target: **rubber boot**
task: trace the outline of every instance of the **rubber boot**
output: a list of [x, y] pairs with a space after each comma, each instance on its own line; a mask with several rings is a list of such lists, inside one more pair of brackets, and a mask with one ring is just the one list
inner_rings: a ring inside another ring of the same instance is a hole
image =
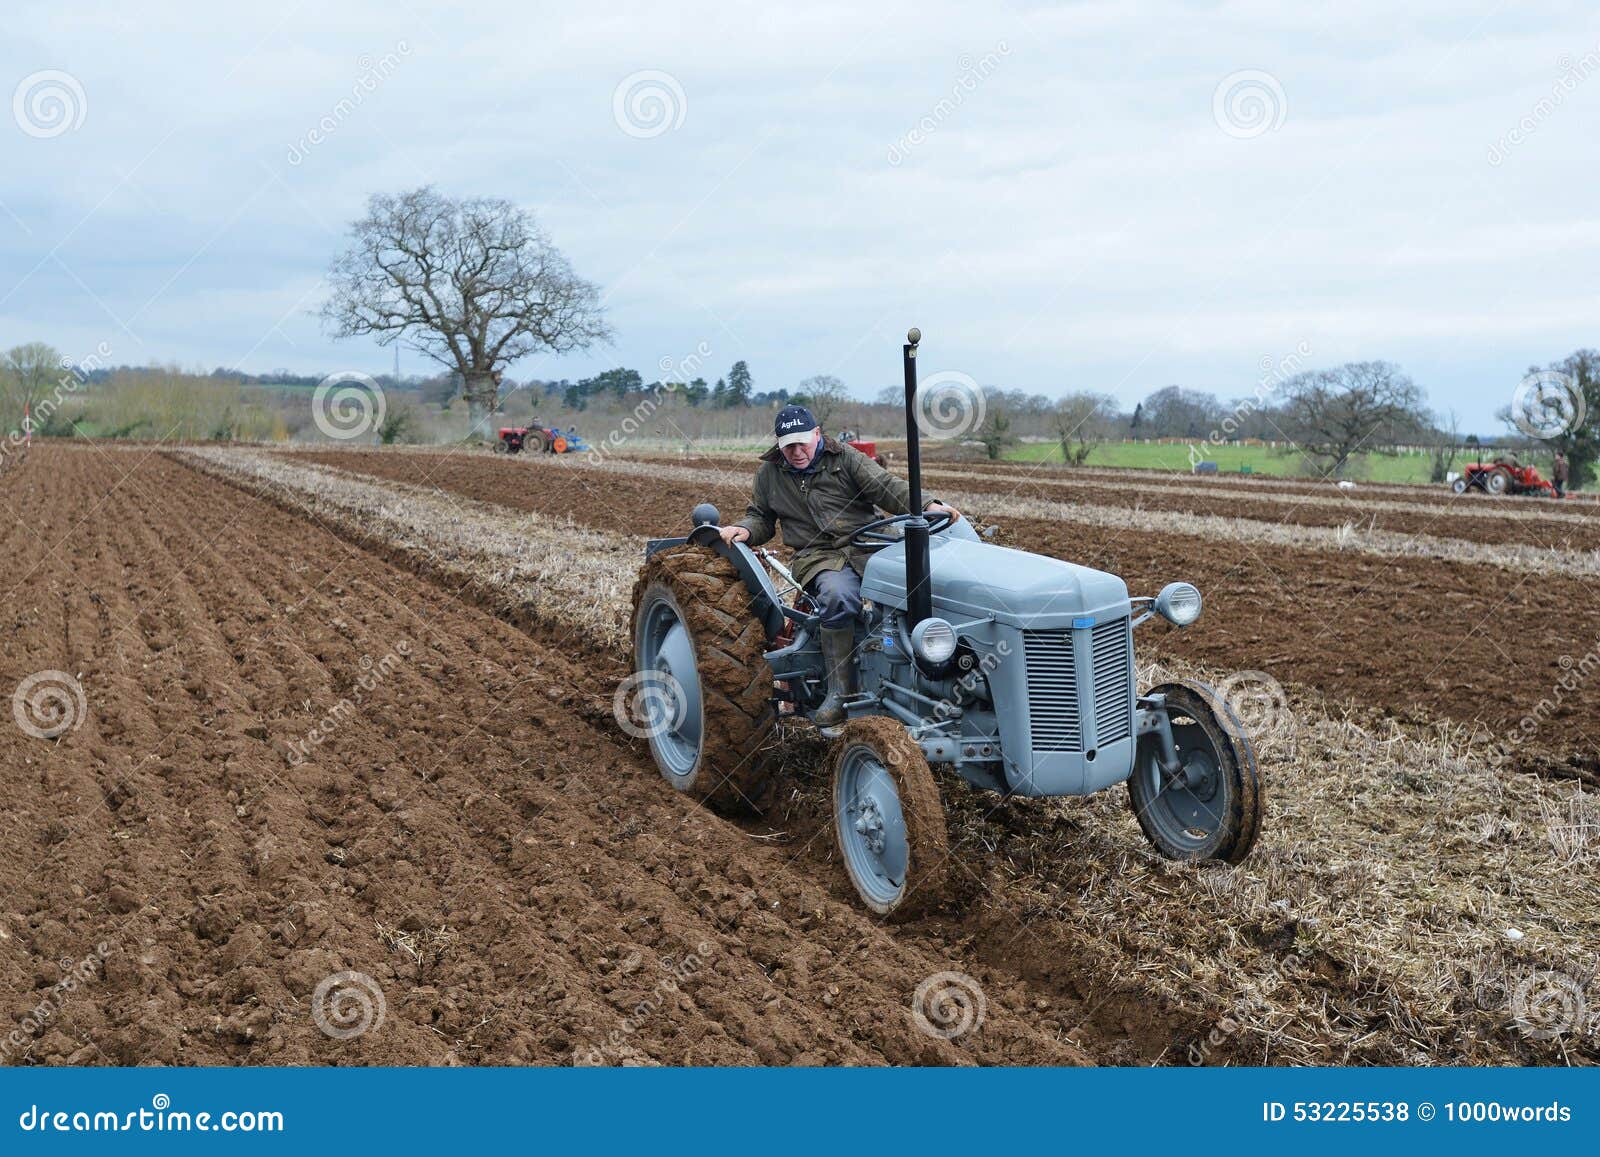
[[828, 691], [824, 701], [813, 714], [813, 721], [820, 726], [833, 726], [843, 722], [847, 716], [842, 702], [854, 689], [854, 667], [853, 663], [854, 631], [853, 625], [839, 628], [823, 628], [820, 633], [820, 643], [827, 671]]

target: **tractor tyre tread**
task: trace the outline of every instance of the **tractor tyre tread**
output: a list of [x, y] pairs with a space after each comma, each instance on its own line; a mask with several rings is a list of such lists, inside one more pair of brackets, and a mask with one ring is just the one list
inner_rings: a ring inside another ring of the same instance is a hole
[[[1230, 836], [1213, 850], [1208, 858], [1232, 864], [1240, 863], [1247, 858], [1254, 846], [1261, 826], [1265, 792], [1252, 747], [1242, 725], [1223, 697], [1208, 685], [1193, 683], [1174, 683], [1157, 686], [1151, 690], [1164, 694], [1173, 713], [1192, 717], [1215, 743], [1218, 738], [1225, 740], [1226, 746], [1218, 750], [1225, 765], [1221, 770], [1230, 777], [1236, 789], [1228, 822]], [[1165, 847], [1158, 831], [1146, 816], [1134, 780], [1129, 781], [1129, 803], [1137, 821], [1149, 840], [1165, 855], [1180, 858], [1175, 849]]]
[[[944, 892], [950, 857], [947, 820], [936, 779], [921, 749], [898, 720], [879, 716], [867, 716], [847, 722], [829, 752], [830, 779], [837, 793], [839, 762], [848, 748], [859, 743], [872, 748], [894, 780], [905, 824], [909, 856], [906, 884], [900, 900], [890, 912], [879, 912], [891, 921], [903, 921], [923, 915], [946, 899]], [[834, 824], [838, 823], [838, 800], [833, 800]], [[849, 868], [841, 864], [848, 880]]]
[[763, 654], [768, 647], [764, 629], [752, 612], [749, 594], [733, 565], [709, 549], [686, 545], [658, 551], [646, 563], [634, 587], [632, 637], [638, 638], [638, 614], [646, 589], [657, 582], [670, 589], [683, 615], [695, 653], [704, 712], [700, 768], [692, 794], [721, 810], [761, 811], [767, 799], [769, 752], [765, 749], [776, 724], [772, 671]]

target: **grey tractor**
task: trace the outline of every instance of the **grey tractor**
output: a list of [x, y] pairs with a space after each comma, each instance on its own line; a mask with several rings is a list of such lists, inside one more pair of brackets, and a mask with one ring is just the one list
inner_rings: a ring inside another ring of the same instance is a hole
[[[1083, 796], [1126, 782], [1131, 806], [1146, 837], [1165, 857], [1239, 862], [1252, 850], [1262, 815], [1263, 789], [1248, 735], [1227, 702], [1203, 683], [1171, 682], [1140, 693], [1136, 686], [1133, 630], [1155, 616], [1185, 628], [1201, 614], [1201, 595], [1190, 583], [1172, 582], [1154, 597], [1133, 597], [1117, 575], [988, 542], [964, 518], [888, 516], [845, 538], [872, 551], [862, 578], [864, 609], [856, 627], [855, 678], [844, 724], [829, 728], [833, 826], [847, 875], [866, 907], [903, 919], [938, 902], [950, 852], [934, 766], [942, 765], [975, 787], [1007, 796]], [[702, 503], [687, 537], [652, 540], [634, 593], [633, 650], [653, 758], [672, 787], [721, 807], [761, 807], [773, 731], [781, 716], [806, 720], [828, 690], [816, 615], [774, 555], [720, 539], [716, 508]], [[915, 368], [921, 333], [913, 328], [903, 349], [910, 509], [923, 509]]]

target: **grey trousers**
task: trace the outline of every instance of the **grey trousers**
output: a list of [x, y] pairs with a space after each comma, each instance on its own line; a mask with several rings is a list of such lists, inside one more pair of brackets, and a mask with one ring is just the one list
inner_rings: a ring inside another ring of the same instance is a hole
[[849, 565], [839, 569], [821, 572], [812, 579], [808, 589], [818, 605], [822, 627], [826, 629], [852, 626], [862, 609], [861, 578]]

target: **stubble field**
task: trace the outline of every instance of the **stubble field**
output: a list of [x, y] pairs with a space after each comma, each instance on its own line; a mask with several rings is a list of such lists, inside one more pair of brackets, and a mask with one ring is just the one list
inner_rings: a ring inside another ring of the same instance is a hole
[[[856, 906], [830, 847], [821, 743], [801, 725], [782, 731], [775, 806], [763, 816], [720, 816], [673, 794], [612, 711], [627, 670], [627, 601], [645, 537], [682, 533], [696, 501], [743, 507], [753, 459], [499, 458], [480, 452], [42, 446], [5, 478], [0, 582], [8, 593], [0, 681], [19, 692], [1, 732], [0, 1047], [9, 1063], [1594, 1063], [1600, 938], [1599, 680], [1592, 680], [1600, 538], [1588, 503], [1445, 501], [1425, 490], [1224, 483], [1091, 471], [933, 463], [928, 488], [999, 531], [1002, 542], [1121, 573], [1137, 593], [1182, 576], [1206, 592], [1206, 615], [1187, 632], [1141, 627], [1142, 677], [1167, 667], [1245, 689], [1258, 725], [1268, 798], [1264, 837], [1242, 866], [1171, 864], [1148, 850], [1118, 788], [1087, 800], [1003, 801], [942, 779], [956, 866], [947, 900], [914, 924], [887, 927]], [[982, 1024], [952, 1039], [922, 1031], [912, 1005], [950, 973], [982, 996]], [[1578, 1018], [1554, 1033], [1538, 1030], [1564, 1006]]]

